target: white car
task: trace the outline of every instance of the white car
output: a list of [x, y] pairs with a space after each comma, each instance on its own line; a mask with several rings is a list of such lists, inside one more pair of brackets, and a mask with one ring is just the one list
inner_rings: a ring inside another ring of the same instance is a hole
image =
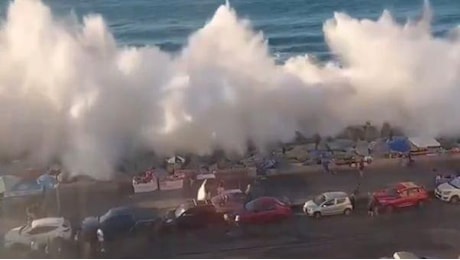
[[416, 254], [412, 252], [404, 251], [398, 251], [400, 252], [395, 252], [393, 255], [393, 259], [428, 259], [427, 257], [419, 256]]
[[4, 248], [9, 249], [17, 247], [25, 247], [30, 248], [31, 245], [34, 244], [34, 246], [46, 244], [49, 241], [59, 238], [66, 240], [71, 239], [72, 235], [72, 230], [69, 222], [61, 217], [48, 217], [48, 218], [35, 219], [32, 223], [22, 226], [14, 228], [5, 234], [4, 239]]
[[308, 201], [304, 204], [303, 209], [304, 213], [310, 216], [317, 218], [328, 215], [350, 215], [353, 210], [353, 206], [349, 197], [345, 192], [326, 192], [316, 197], [312, 200]]
[[440, 184], [435, 190], [435, 196], [439, 199], [443, 201], [454, 203], [458, 203], [460, 200], [460, 177], [457, 177], [447, 182]]

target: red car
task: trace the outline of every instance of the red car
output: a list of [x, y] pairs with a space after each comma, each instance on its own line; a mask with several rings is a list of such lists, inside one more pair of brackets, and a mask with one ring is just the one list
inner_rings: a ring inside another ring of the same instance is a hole
[[292, 216], [292, 211], [290, 206], [273, 197], [260, 197], [245, 204], [242, 210], [236, 212], [234, 217], [234, 221], [238, 224], [266, 224], [279, 222], [284, 220]]
[[390, 212], [397, 208], [402, 208], [414, 206], [422, 206], [429, 198], [427, 191], [422, 187], [412, 182], [402, 182], [396, 184], [391, 187], [374, 193], [373, 196], [376, 202], [378, 207], [385, 210], [386, 212]]

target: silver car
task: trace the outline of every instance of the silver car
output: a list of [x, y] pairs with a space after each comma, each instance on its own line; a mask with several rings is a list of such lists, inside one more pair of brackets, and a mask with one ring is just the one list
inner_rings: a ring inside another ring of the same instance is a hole
[[322, 216], [331, 215], [342, 215], [340, 214], [349, 215], [353, 212], [353, 206], [349, 197], [345, 192], [326, 192], [316, 197], [312, 200], [308, 201], [304, 204], [303, 210], [308, 216], [312, 216], [318, 218]]

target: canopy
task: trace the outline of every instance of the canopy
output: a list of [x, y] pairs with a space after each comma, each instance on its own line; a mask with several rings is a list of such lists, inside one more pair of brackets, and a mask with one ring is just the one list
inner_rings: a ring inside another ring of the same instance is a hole
[[439, 147], [441, 146], [439, 142], [436, 139], [428, 137], [410, 137], [409, 140], [415, 147], [420, 148]]
[[169, 164], [182, 163], [186, 162], [185, 161], [185, 159], [183, 157], [179, 156], [174, 156], [166, 160]]
[[388, 142], [388, 145], [391, 151], [394, 152], [406, 153], [410, 151], [411, 149], [411, 147], [407, 139], [405, 138], [399, 138], [397, 139], [393, 139], [393, 140]]
[[356, 145], [354, 141], [353, 140], [345, 139], [335, 139], [335, 140], [328, 142], [327, 145], [330, 150], [341, 150], [346, 151], [352, 148]]

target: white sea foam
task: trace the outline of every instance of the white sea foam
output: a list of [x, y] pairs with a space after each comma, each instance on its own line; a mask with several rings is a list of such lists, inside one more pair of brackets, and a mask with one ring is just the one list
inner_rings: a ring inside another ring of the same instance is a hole
[[100, 178], [109, 176], [121, 156], [142, 148], [153, 149], [160, 154], [171, 154], [177, 151], [205, 154], [218, 147], [230, 152], [244, 152], [249, 139], [261, 148], [270, 142], [291, 140], [297, 129], [306, 133], [335, 134], [346, 126], [370, 120], [377, 125], [387, 121], [400, 126], [409, 133], [428, 135], [460, 133], [459, 103], [460, 91], [460, 37], [434, 38], [430, 30], [431, 14], [428, 7], [419, 21], [398, 24], [386, 10], [377, 21], [355, 19], [343, 13], [335, 13], [333, 18], [325, 22], [323, 30], [329, 49], [340, 61], [340, 67], [334, 63], [320, 64], [307, 55], [291, 58], [279, 66], [269, 51], [263, 34], [252, 29], [249, 21], [240, 19], [228, 4], [220, 6], [210, 21], [190, 36], [184, 49], [174, 57], [153, 46], [142, 48], [119, 47], [101, 15], [86, 16], [81, 24], [74, 19], [57, 19], [41, 1], [17, 0], [11, 3], [0, 33], [0, 152], [4, 155], [14, 157], [26, 154], [30, 160], [46, 164], [53, 158], [59, 157], [70, 170], [86, 172]]

